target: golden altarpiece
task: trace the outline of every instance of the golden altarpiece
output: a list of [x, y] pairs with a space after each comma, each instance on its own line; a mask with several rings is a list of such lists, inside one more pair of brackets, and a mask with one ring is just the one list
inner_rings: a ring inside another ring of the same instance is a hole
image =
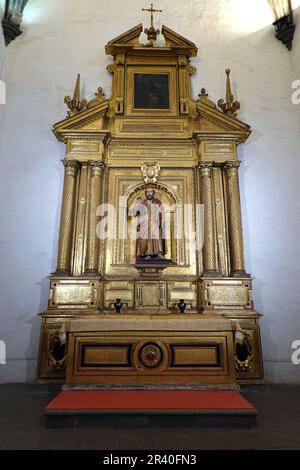
[[[253, 306], [251, 278], [244, 270], [243, 241], [238, 176], [239, 164], [236, 148], [250, 136], [250, 127], [235, 117], [240, 104], [233, 100], [228, 69], [226, 99], [214, 104], [203, 88], [197, 99], [193, 99], [191, 91], [191, 75], [196, 71], [190, 61], [197, 53], [196, 45], [165, 26], [161, 30], [165, 45], [158, 46], [156, 40], [158, 33], [153, 25], [145, 30], [149, 44], [143, 45], [138, 41], [143, 29], [140, 24], [106, 44], [106, 52], [114, 61], [107, 67], [112, 76], [112, 95], [108, 100], [100, 87], [90, 102], [80, 98], [80, 77], [78, 77], [73, 98], [67, 96], [65, 101], [69, 108], [68, 117], [54, 125], [55, 137], [66, 144], [64, 185], [56, 272], [50, 276], [50, 296], [48, 308], [42, 315], [38, 376], [41, 380], [65, 379], [70, 384], [99, 384], [216, 383], [255, 382], [263, 376], [258, 315]], [[135, 216], [132, 206], [145, 198], [146, 193], [152, 194], [164, 207], [168, 220], [165, 250], [155, 257], [149, 252], [138, 260], [135, 239], [128, 235], [127, 225]], [[185, 228], [203, 232], [204, 243], [202, 249], [191, 249]], [[203, 225], [197, 226], [197, 207], [203, 207]], [[181, 237], [175, 237], [175, 220], [185, 231]], [[105, 226], [107, 237], [99, 237], [98, 229], [102, 222]], [[62, 341], [62, 330], [67, 340]], [[242, 340], [237, 342], [238, 332]]]

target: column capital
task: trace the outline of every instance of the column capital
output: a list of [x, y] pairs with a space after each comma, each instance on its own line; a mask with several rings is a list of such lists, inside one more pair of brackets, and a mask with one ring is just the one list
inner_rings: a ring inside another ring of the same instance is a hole
[[238, 160], [234, 161], [226, 161], [223, 166], [224, 170], [227, 172], [237, 173], [241, 162]]
[[203, 176], [209, 176], [211, 175], [211, 171], [215, 164], [214, 160], [209, 162], [200, 162], [198, 163], [198, 167], [200, 170]]
[[89, 160], [88, 165], [91, 170], [93, 176], [94, 175], [101, 174], [105, 167], [105, 163], [102, 161], [100, 161], [96, 160], [98, 161], [90, 161]]
[[76, 160], [63, 160], [63, 162], [65, 169], [65, 174], [68, 175], [75, 176], [80, 168], [80, 162]]

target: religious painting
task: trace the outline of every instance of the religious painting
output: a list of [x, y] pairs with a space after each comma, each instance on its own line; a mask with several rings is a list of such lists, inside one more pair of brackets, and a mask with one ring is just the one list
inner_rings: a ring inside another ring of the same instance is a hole
[[169, 100], [169, 74], [156, 74], [134, 73], [134, 109], [169, 109], [170, 105]]

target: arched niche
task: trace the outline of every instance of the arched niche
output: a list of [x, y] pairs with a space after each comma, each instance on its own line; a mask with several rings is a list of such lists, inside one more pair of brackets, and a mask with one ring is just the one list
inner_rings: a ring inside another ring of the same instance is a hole
[[[131, 228], [134, 232], [134, 216], [132, 210], [138, 198], [145, 199], [145, 190], [152, 187], [155, 191], [155, 197], [162, 202], [164, 209], [164, 228], [166, 248], [165, 258], [170, 260], [177, 265], [180, 264], [180, 259], [179, 254], [184, 251], [181, 246], [183, 241], [175, 238], [174, 229], [176, 219], [179, 215], [178, 209], [181, 205], [178, 196], [168, 184], [157, 183], [140, 183], [128, 189], [128, 193], [126, 194], [127, 208], [127, 226]], [[125, 262], [129, 264], [136, 264], [136, 240], [132, 237], [130, 237], [130, 228], [124, 246], [124, 254]]]

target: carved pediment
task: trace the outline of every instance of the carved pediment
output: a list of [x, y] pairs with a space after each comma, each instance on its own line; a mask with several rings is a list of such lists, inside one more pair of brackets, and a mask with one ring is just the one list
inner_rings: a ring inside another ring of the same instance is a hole
[[251, 133], [251, 129], [249, 125], [237, 119], [223, 113], [222, 111], [218, 110], [215, 104], [207, 98], [207, 95], [202, 95], [198, 101], [196, 106], [197, 114], [199, 118], [196, 123], [195, 130], [196, 135], [204, 135], [210, 136], [217, 135], [221, 136], [222, 134], [228, 137], [234, 138], [239, 143], [245, 142]]
[[139, 38], [143, 30], [143, 25], [139, 24], [110, 41], [109, 41], [105, 47], [106, 54], [113, 55], [121, 50], [131, 48], [134, 46], [142, 46], [139, 42]]
[[[106, 54], [113, 55], [120, 52], [130, 51], [131, 49], [142, 48], [146, 47], [145, 51], [153, 52], [152, 48], [144, 45], [139, 42], [139, 38], [143, 30], [143, 25], [139, 24], [112, 40], [108, 42], [105, 48]], [[196, 56], [198, 50], [195, 44], [169, 28], [166, 26], [162, 26], [162, 30], [161, 32], [165, 39], [166, 43], [164, 47], [155, 47], [155, 51], [165, 51], [168, 49], [177, 54], [185, 54], [189, 56]]]
[[193, 56], [193, 57], [197, 55], [198, 50], [195, 44], [164, 25], [162, 27], [162, 34], [164, 37], [166, 41], [166, 47], [170, 47], [171, 49], [180, 51], [180, 55], [184, 52], [186, 52], [189, 56]]
[[58, 140], [65, 141], [67, 136], [73, 134], [80, 134], [84, 132], [87, 136], [96, 132], [104, 133], [102, 132], [108, 133], [108, 130], [106, 128], [106, 116], [109, 105], [109, 101], [105, 99], [102, 103], [96, 104], [93, 100], [92, 105], [89, 104], [87, 109], [63, 120], [57, 123], [53, 127], [53, 131], [56, 136]]

